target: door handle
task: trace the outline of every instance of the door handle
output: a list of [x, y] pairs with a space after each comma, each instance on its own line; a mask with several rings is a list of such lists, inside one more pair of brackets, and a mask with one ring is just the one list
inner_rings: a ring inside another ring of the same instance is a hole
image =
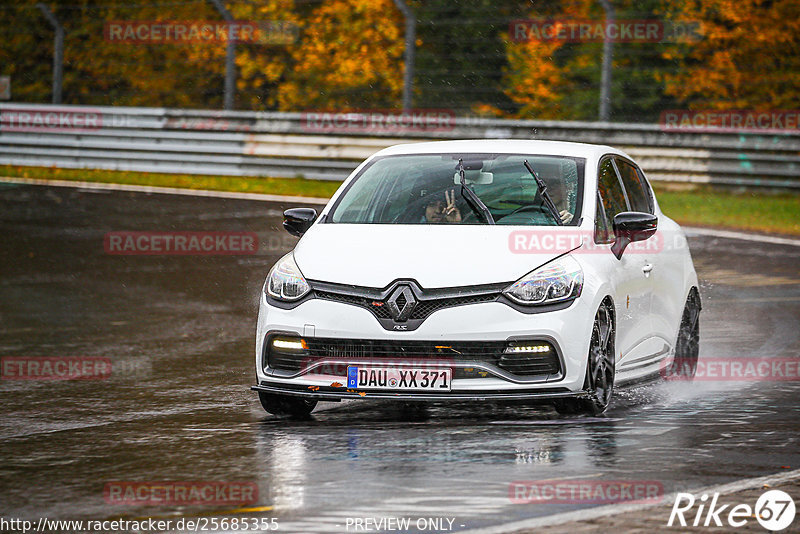
[[642, 268], [642, 270], [645, 275], [645, 276], [649, 276], [649, 275], [653, 269], [653, 264], [647, 263]]

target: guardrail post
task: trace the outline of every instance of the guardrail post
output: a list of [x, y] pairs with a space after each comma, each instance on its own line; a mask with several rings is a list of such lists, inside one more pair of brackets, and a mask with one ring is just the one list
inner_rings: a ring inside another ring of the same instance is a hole
[[599, 106], [599, 120], [607, 122], [610, 117], [611, 88], [612, 76], [613, 46], [613, 41], [609, 38], [608, 26], [615, 23], [615, 15], [614, 8], [610, 0], [599, 0], [605, 12], [605, 22], [606, 30], [604, 34], [603, 52], [600, 89]]
[[63, 60], [64, 31], [63, 27], [47, 5], [41, 2], [36, 5], [42, 12], [44, 16], [55, 30], [53, 66], [52, 99], [52, 104], [60, 104], [62, 101]]
[[[226, 66], [224, 96], [224, 110], [231, 110], [234, 108], [235, 86], [236, 71], [235, 68], [235, 40], [231, 38], [231, 32], [229, 26], [227, 35], [226, 56]], [[226, 22], [230, 23], [234, 21], [233, 17], [223, 4], [222, 0], [211, 0]]]
[[405, 22], [405, 42], [404, 59], [405, 67], [403, 97], [403, 111], [407, 112], [411, 110], [413, 95], [412, 96], [414, 71], [416, 38], [416, 18], [411, 8], [402, 0], [394, 0], [394, 2], [404, 16]]

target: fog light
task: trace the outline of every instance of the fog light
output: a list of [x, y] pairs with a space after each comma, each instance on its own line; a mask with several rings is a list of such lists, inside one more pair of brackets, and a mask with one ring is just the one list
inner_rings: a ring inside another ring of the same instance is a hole
[[275, 338], [272, 342], [272, 346], [274, 349], [289, 350], [295, 350], [299, 351], [309, 349], [304, 339], [297, 339]]
[[551, 351], [551, 346], [548, 344], [532, 344], [530, 345], [524, 345], [510, 346], [505, 349], [505, 353], [545, 353]]

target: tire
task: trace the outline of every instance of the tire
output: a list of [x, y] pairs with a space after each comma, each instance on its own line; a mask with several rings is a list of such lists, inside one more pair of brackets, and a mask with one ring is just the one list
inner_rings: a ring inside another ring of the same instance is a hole
[[701, 302], [697, 290], [693, 288], [690, 292], [685, 305], [675, 346], [675, 354], [672, 363], [663, 370], [661, 375], [668, 380], [693, 380], [696, 373], [699, 356], [699, 337]]
[[588, 393], [588, 397], [563, 399], [556, 401], [554, 405], [557, 412], [564, 415], [574, 415], [579, 414], [598, 415], [603, 413], [608, 407], [612, 397], [615, 372], [615, 328], [613, 307], [610, 302], [604, 301], [595, 316], [589, 350], [584, 390]]
[[277, 416], [297, 418], [304, 418], [308, 417], [315, 407], [318, 401], [304, 398], [270, 393], [259, 391], [258, 393], [260, 402], [265, 411], [269, 413]]

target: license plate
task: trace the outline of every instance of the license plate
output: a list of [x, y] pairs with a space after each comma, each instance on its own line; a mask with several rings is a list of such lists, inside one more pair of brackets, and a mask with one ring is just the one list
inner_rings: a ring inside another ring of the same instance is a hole
[[348, 366], [347, 388], [358, 389], [420, 390], [433, 391], [450, 391], [451, 387], [452, 369], [424, 369]]

